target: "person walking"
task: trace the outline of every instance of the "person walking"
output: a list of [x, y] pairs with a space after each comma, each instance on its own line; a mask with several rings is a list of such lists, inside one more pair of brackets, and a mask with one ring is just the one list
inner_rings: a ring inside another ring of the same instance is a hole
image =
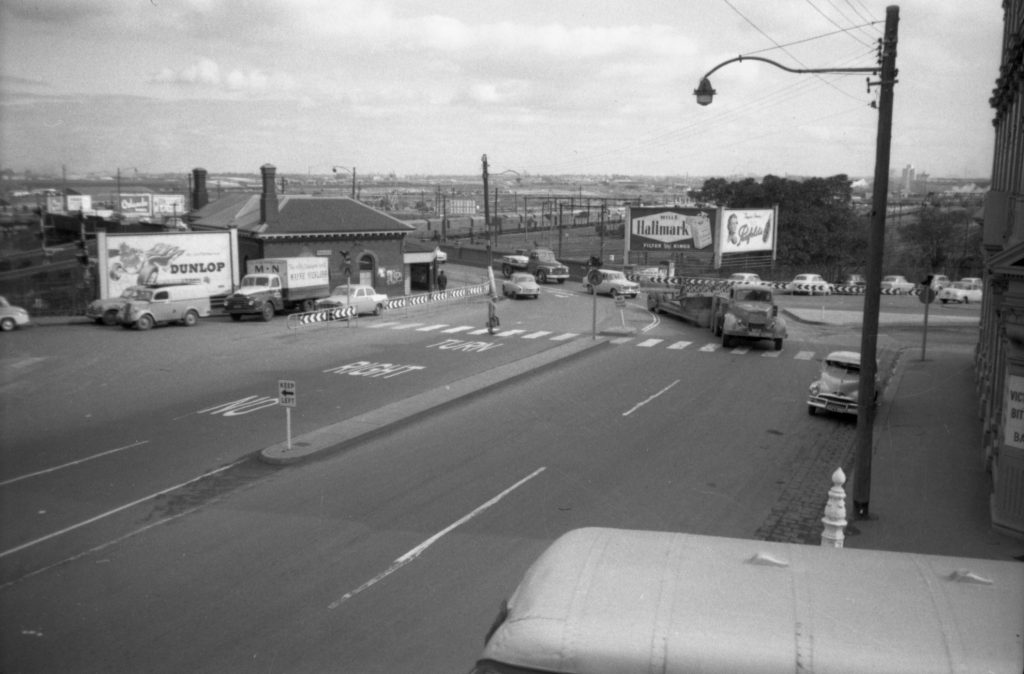
[[442, 292], [446, 290], [447, 282], [447, 277], [442, 269], [437, 276], [437, 285], [438, 289]]

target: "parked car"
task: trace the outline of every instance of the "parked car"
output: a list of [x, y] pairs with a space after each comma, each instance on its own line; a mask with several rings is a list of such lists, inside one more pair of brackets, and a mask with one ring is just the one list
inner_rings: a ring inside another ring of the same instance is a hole
[[28, 325], [31, 321], [28, 313], [24, 308], [15, 305], [11, 305], [5, 297], [0, 296], [0, 330], [5, 331], [11, 331], [20, 326]]
[[866, 286], [866, 280], [864, 276], [860, 274], [848, 274], [843, 276], [840, 282], [840, 285], [851, 286]]
[[118, 320], [122, 327], [146, 330], [160, 324], [179, 322], [187, 326], [195, 326], [200, 318], [210, 316], [210, 302], [207, 288], [202, 285], [191, 285], [184, 284], [142, 289], [119, 310]]
[[955, 302], [966, 304], [973, 302], [978, 303], [982, 302], [982, 286], [980, 280], [976, 282], [971, 282], [963, 280], [952, 283], [939, 291], [937, 295], [938, 300], [942, 303]]
[[729, 276], [729, 281], [738, 284], [759, 284], [763, 283], [759, 275], [752, 273], [734, 273]]
[[786, 291], [792, 294], [827, 295], [831, 294], [831, 285], [818, 274], [799, 274], [791, 282], [787, 284]]
[[120, 296], [116, 297], [96, 300], [90, 303], [86, 310], [86, 317], [92, 319], [98, 323], [109, 326], [116, 325], [118, 321], [118, 315], [120, 311], [127, 303], [136, 298], [139, 292], [146, 289], [146, 286], [130, 286], [123, 291]]
[[950, 285], [951, 281], [947, 275], [933, 275], [932, 280], [931, 286], [934, 290], [938, 291]]
[[316, 308], [339, 308], [349, 306], [355, 307], [357, 314], [365, 314], [380, 315], [386, 307], [389, 298], [386, 294], [378, 293], [372, 286], [365, 284], [343, 284], [336, 287], [328, 297], [316, 301]]
[[[819, 378], [810, 385], [807, 402], [809, 414], [813, 415], [820, 409], [835, 413], [857, 415], [858, 411], [859, 385], [861, 365], [860, 353], [848, 351], [836, 351], [828, 354], [823, 361]], [[875, 401], [878, 396], [878, 380], [876, 369], [875, 392]]]
[[511, 277], [502, 282], [502, 293], [507, 297], [516, 299], [524, 297], [528, 298], [537, 299], [539, 296], [540, 289], [533, 275], [525, 272], [513, 272]]
[[882, 278], [881, 285], [881, 289], [883, 293], [894, 294], [906, 294], [913, 290], [917, 286], [901, 275], [889, 275]]
[[592, 269], [582, 281], [584, 291], [593, 294], [607, 294], [613, 297], [621, 296], [635, 298], [639, 292], [640, 287], [638, 283], [629, 280], [622, 271], [607, 269]]

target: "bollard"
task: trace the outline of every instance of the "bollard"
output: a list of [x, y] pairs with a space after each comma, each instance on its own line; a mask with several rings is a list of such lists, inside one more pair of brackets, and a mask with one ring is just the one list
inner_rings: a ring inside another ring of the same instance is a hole
[[832, 486], [829, 490], [828, 501], [825, 508], [825, 515], [821, 520], [824, 525], [824, 529], [821, 536], [821, 546], [825, 547], [842, 548], [844, 544], [844, 530], [847, 523], [846, 517], [845, 492], [843, 485], [847, 478], [840, 467], [832, 475]]

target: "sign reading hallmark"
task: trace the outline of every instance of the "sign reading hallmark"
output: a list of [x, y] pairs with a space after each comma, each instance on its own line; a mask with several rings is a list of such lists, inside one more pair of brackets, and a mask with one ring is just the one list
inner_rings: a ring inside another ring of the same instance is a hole
[[630, 208], [630, 250], [667, 250], [704, 249], [713, 246], [713, 223], [716, 211], [703, 209], [668, 207], [658, 208]]

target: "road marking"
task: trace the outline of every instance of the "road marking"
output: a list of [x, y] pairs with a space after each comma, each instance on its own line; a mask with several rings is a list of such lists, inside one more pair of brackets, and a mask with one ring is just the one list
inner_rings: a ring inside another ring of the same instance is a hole
[[663, 339], [662, 339], [651, 338], [638, 343], [637, 347], [650, 348], [664, 341]]
[[430, 325], [423, 327], [416, 328], [417, 331], [421, 331], [426, 332], [439, 330], [448, 326], [448, 324], [437, 324], [433, 325]]
[[368, 328], [375, 329], [395, 326], [401, 323], [398, 321], [387, 321], [383, 322], [368, 323], [363, 326]]
[[473, 335], [480, 335], [489, 332], [489, 328], [480, 328], [478, 329], [473, 330], [468, 334]]
[[526, 334], [521, 337], [524, 339], [536, 339], [548, 335], [553, 334], [549, 331], [540, 331], [532, 333]]
[[794, 357], [794, 359], [799, 360], [811, 360], [814, 355], [814, 351], [799, 351]]
[[390, 329], [397, 330], [406, 330], [418, 327], [424, 324], [421, 323], [411, 323], [407, 324], [398, 324]]
[[226, 417], [243, 415], [279, 404], [279, 400], [275, 397], [251, 395], [245, 398], [225, 403], [204, 409], [196, 412], [198, 414], [210, 413], [212, 415], [222, 415]]
[[510, 329], [497, 333], [497, 336], [502, 337], [506, 337], [513, 336], [527, 332], [523, 329]]
[[651, 396], [637, 404], [622, 414], [622, 416], [627, 416], [649, 402], [655, 399], [676, 385], [680, 380], [677, 379], [670, 384]]
[[699, 351], [706, 352], [712, 352], [717, 351], [720, 347], [720, 345], [716, 343], [708, 343], [701, 347]]
[[692, 344], [692, 342], [684, 341], [678, 341], [666, 347], [668, 349], [684, 349]]
[[731, 353], [738, 355], [743, 355], [750, 352], [750, 347], [743, 346], [745, 347], [736, 347], [731, 350]]
[[450, 334], [466, 331], [474, 329], [473, 326], [468, 326], [462, 325], [464, 326], [458, 326], [446, 329], [442, 331], [443, 333]]
[[781, 349], [777, 351], [767, 351], [762, 353], [762, 357], [769, 358], [778, 358], [782, 353]]
[[22, 544], [4, 551], [0, 552], [0, 558], [7, 556], [70, 532], [93, 523], [139, 504], [166, 494], [227, 470], [249, 459], [247, 456], [234, 462], [203, 474], [190, 480], [143, 497], [78, 523]]
[[542, 466], [469, 513], [419, 544], [393, 561], [391, 565], [385, 570], [328, 605], [328, 610], [333, 610], [346, 601], [366, 590], [383, 580], [417, 558], [428, 548], [445, 535], [487, 510], [508, 495], [544, 471], [547, 468]]
[[134, 442], [131, 444], [98, 453], [78, 460], [8, 479], [0, 482], [0, 486], [5, 486], [26, 479], [34, 477], [70, 467], [111, 454], [133, 448], [148, 443], [148, 440]]

